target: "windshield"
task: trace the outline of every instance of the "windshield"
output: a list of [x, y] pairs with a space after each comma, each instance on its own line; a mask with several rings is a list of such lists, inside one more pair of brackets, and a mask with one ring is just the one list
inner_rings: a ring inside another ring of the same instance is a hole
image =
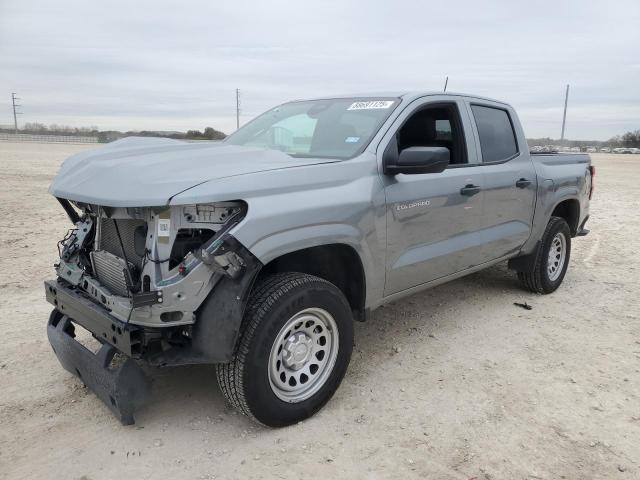
[[348, 98], [290, 102], [277, 107], [261, 115], [241, 128], [225, 140], [227, 144], [259, 147], [281, 151], [295, 157], [315, 157], [348, 159], [362, 152], [371, 139], [399, 102], [397, 98]]

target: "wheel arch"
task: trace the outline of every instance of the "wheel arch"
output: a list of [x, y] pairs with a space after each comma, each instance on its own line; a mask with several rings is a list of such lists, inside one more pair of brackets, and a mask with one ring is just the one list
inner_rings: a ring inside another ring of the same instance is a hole
[[361, 257], [353, 246], [345, 243], [328, 243], [288, 251], [272, 259], [261, 268], [260, 276], [283, 272], [298, 272], [316, 276], [330, 282], [342, 291], [349, 303], [355, 319], [364, 320], [366, 296], [366, 275]]
[[564, 219], [567, 223], [571, 232], [572, 238], [576, 235], [578, 231], [580, 215], [580, 203], [578, 199], [574, 198], [566, 198], [557, 202], [551, 212], [550, 217], [559, 217]]

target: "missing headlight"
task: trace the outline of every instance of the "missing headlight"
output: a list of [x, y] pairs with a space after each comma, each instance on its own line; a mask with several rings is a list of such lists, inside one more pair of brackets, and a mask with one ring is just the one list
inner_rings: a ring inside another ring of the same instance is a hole
[[209, 223], [220, 224], [225, 223], [228, 219], [241, 210], [241, 205], [234, 202], [222, 202], [215, 204], [189, 205], [183, 207], [183, 212], [184, 220], [189, 223]]
[[200, 247], [206, 242], [212, 238], [215, 232], [213, 230], [205, 229], [179, 229], [171, 250], [169, 265], [169, 269], [172, 269], [179, 265], [184, 259], [187, 254], [194, 251]]

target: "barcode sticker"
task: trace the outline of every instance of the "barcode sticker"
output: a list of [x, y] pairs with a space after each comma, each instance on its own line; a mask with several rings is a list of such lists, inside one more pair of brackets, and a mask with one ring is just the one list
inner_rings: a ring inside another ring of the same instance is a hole
[[379, 109], [387, 109], [393, 105], [394, 101], [383, 101], [379, 100], [377, 101], [365, 101], [355, 102], [350, 105], [346, 110], [358, 110]]
[[170, 219], [158, 219], [158, 234], [157, 232], [158, 237], [169, 237], [170, 235]]

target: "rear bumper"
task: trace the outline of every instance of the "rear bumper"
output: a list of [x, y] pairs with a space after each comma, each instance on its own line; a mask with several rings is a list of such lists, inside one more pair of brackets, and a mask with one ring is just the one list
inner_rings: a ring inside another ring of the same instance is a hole
[[589, 232], [590, 231], [584, 227], [589, 219], [589, 215], [587, 215], [582, 222], [577, 232], [576, 236], [586, 236]]

